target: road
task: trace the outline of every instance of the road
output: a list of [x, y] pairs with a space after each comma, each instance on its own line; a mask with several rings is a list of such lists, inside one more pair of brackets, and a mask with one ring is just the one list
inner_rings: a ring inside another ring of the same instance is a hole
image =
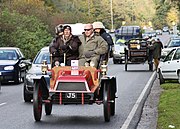
[[[22, 98], [23, 88], [23, 84], [15, 85], [3, 85], [0, 94], [0, 128], [3, 129], [50, 129], [48, 128], [57, 129], [93, 129], [91, 128], [98, 129], [118, 129], [123, 125], [132, 109], [138, 98], [152, 74], [153, 73], [148, 71], [148, 65], [144, 64], [128, 65], [128, 70], [126, 73], [124, 70], [124, 64], [115, 64], [117, 65], [112, 64], [112, 60], [111, 59], [109, 65], [108, 74], [111, 75], [116, 76], [117, 80], [117, 85], [118, 89], [117, 94], [118, 98], [116, 100], [116, 113], [114, 117], [111, 117], [111, 121], [108, 123], [104, 123], [103, 110], [103, 106], [94, 104], [95, 105], [53, 105], [52, 115], [46, 116], [43, 110], [42, 121], [40, 122], [35, 122], [33, 116], [32, 103], [24, 103]], [[139, 115], [134, 119], [133, 117], [132, 123], [128, 129], [134, 129], [138, 120], [140, 116]], [[163, 39], [163, 42], [167, 41]]]

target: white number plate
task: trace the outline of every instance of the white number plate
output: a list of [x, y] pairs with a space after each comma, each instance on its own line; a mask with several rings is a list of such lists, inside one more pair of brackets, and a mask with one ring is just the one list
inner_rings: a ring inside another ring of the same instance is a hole
[[3, 75], [1, 73], [0, 71], [0, 75]]
[[77, 97], [76, 93], [66, 93], [65, 96], [65, 98], [72, 99], [78, 98]]

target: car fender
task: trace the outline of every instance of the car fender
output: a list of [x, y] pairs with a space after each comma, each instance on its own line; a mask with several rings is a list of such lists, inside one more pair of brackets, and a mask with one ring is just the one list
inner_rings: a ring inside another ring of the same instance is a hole
[[37, 82], [41, 84], [42, 85], [34, 85], [34, 90], [35, 88], [35, 86], [40, 86], [42, 90], [42, 95], [43, 99], [47, 99], [49, 96], [49, 92], [47, 84], [45, 79], [43, 75], [39, 75], [41, 76], [37, 76], [33, 77], [34, 84], [38, 83]]

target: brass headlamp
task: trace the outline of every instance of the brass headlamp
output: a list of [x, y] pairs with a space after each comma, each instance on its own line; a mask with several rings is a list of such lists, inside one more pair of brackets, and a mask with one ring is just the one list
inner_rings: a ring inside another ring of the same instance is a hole
[[107, 66], [106, 61], [103, 61], [102, 65], [101, 66], [101, 71], [103, 76], [107, 75]]
[[41, 68], [42, 74], [47, 74], [48, 68], [47, 61], [45, 60], [43, 60]]

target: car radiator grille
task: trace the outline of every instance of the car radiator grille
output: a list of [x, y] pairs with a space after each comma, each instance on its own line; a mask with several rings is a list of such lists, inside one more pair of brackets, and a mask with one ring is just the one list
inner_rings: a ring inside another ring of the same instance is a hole
[[57, 88], [57, 90], [66, 91], [86, 91], [86, 87], [84, 82], [59, 82]]

